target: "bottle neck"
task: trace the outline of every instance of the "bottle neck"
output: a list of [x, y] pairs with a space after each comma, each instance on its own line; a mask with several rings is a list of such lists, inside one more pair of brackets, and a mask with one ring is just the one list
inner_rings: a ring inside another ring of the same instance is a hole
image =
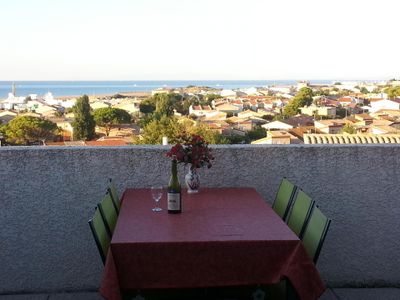
[[177, 178], [177, 162], [174, 158], [174, 160], [172, 160], [171, 171], [171, 176], [175, 178]]

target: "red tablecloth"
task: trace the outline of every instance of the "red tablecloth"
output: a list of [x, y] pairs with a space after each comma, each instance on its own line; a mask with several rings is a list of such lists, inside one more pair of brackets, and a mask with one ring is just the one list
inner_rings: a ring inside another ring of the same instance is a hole
[[288, 278], [302, 299], [317, 299], [323, 292], [325, 288], [317, 270], [297, 237], [264, 201], [253, 188], [222, 188], [220, 189], [203, 189], [197, 194], [182, 193], [183, 209], [181, 214], [168, 214], [166, 208], [166, 194], [161, 200], [162, 212], [154, 212], [150, 209], [155, 206], [148, 189], [129, 189], [125, 191], [120, 213], [107, 258], [100, 291], [105, 298], [111, 300], [120, 299], [121, 291], [136, 289], [175, 288], [189, 288], [215, 286], [227, 286], [277, 283], [284, 277]]

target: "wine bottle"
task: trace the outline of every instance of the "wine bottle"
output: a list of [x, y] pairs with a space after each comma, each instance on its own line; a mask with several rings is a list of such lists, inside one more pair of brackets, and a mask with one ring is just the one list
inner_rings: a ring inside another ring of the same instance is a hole
[[168, 187], [168, 193], [167, 197], [168, 201], [168, 213], [181, 213], [182, 211], [181, 190], [181, 188], [179, 180], [177, 174], [177, 162], [174, 158], [174, 160], [172, 160], [171, 175], [171, 176]]

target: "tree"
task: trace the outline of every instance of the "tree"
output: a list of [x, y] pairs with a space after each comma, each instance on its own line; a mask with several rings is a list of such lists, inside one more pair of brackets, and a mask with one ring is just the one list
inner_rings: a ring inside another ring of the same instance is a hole
[[317, 89], [319, 90], [314, 91], [314, 96], [328, 96], [330, 95], [329, 90], [321, 89]]
[[207, 143], [212, 144], [229, 144], [229, 139], [226, 138], [216, 131], [210, 129], [210, 127], [205, 124], [201, 123], [197, 123], [194, 125], [192, 125], [185, 128], [185, 131], [189, 133], [190, 134], [196, 134], [202, 136]]
[[189, 109], [192, 104], [193, 106], [193, 100], [191, 99], [184, 99], [182, 103], [181, 108], [178, 112], [184, 115], [188, 115], [189, 113]]
[[139, 107], [141, 112], [147, 114], [155, 113], [153, 117], [159, 118], [163, 115], [172, 116], [174, 113], [174, 109], [182, 113], [183, 107], [183, 98], [181, 95], [172, 93], [168, 94], [162, 94], [158, 93], [146, 99], [141, 102]]
[[29, 116], [19, 116], [10, 121], [5, 127], [3, 131], [4, 131], [7, 141], [11, 143], [20, 144], [28, 144], [30, 141], [47, 140], [55, 137], [57, 133], [58, 128], [56, 124], [50, 121], [41, 118]]
[[218, 94], [209, 94], [205, 96], [206, 104], [211, 105], [213, 100], [222, 98], [222, 96]]
[[341, 133], [355, 134], [357, 132], [355, 127], [350, 124], [348, 124], [348, 123], [344, 125], [341, 131]]
[[348, 108], [346, 107], [337, 107], [336, 110], [336, 116], [343, 119], [344, 118], [345, 118], [349, 115], [348, 110]]
[[130, 114], [126, 111], [122, 109], [108, 107], [106, 108], [101, 108], [94, 111], [93, 116], [94, 119], [97, 126], [102, 127], [103, 127], [106, 133], [106, 136], [109, 136], [110, 131], [114, 126], [122, 124], [127, 124], [131, 122], [131, 118]]
[[312, 89], [307, 87], [302, 87], [296, 95], [296, 98], [298, 98], [300, 103], [298, 104], [303, 105], [310, 105], [312, 102], [313, 93]]
[[140, 112], [146, 114], [152, 113], [155, 111], [156, 107], [154, 99], [152, 97], [142, 100], [139, 106]]
[[254, 129], [248, 132], [247, 131], [247, 135], [250, 141], [257, 140], [263, 138], [267, 136], [267, 133], [265, 129], [260, 126], [256, 126]]
[[170, 144], [174, 144], [180, 141], [182, 135], [191, 134], [197, 134], [202, 136], [209, 144], [227, 144], [229, 141], [217, 132], [210, 129], [207, 125], [194, 122], [189, 120], [185, 121], [180, 121], [175, 117], [169, 117], [164, 115], [159, 119], [154, 119], [145, 126], [143, 128], [142, 139], [135, 139], [134, 144], [161, 144], [162, 140], [162, 137], [167, 136]]
[[298, 114], [299, 107], [293, 103], [289, 103], [284, 107], [283, 116], [283, 117], [288, 118], [294, 116]]
[[400, 96], [400, 86], [392, 86], [394, 87], [389, 87], [384, 90], [388, 95], [389, 99], [395, 99], [395, 98]]
[[361, 87], [360, 92], [360, 93], [364, 94], [368, 94], [369, 92], [367, 88], [365, 87]]
[[272, 121], [274, 119], [274, 115], [270, 114], [265, 114], [267, 115], [262, 115], [261, 118], [268, 121]]
[[87, 95], [83, 95], [83, 96], [77, 99], [76, 103], [73, 108], [73, 112], [75, 117], [75, 119], [72, 124], [73, 130], [73, 136], [74, 140], [90, 140], [94, 139], [95, 135], [95, 122], [91, 113], [91, 109], [89, 103], [89, 99]]
[[226, 137], [228, 140], [230, 145], [231, 144], [248, 144], [250, 142], [248, 136], [245, 136], [233, 134], [231, 135]]
[[136, 139], [134, 142], [136, 144], [162, 144], [162, 137], [167, 136], [169, 143], [173, 144], [178, 142], [178, 138], [180, 134], [184, 131], [184, 127], [180, 124], [179, 124], [177, 118], [173, 117], [162, 116], [158, 121], [158, 119], [154, 119], [147, 124], [147, 125], [142, 128], [143, 131], [141, 140]]
[[174, 106], [175, 102], [172, 95], [170, 94], [156, 94], [154, 96], [156, 103], [156, 108], [155, 112], [159, 115], [172, 116], [174, 112]]
[[343, 96], [347, 96], [353, 93], [351, 90], [345, 89], [343, 89], [339, 91], [338, 94], [338, 95]]
[[310, 88], [306, 87], [302, 87], [299, 91], [291, 101], [284, 107], [284, 110], [283, 115], [286, 117], [290, 117], [296, 115], [301, 107], [308, 106], [312, 104], [313, 98], [313, 92]]
[[273, 121], [280, 121], [284, 119], [284, 118], [283, 114], [278, 114], [273, 117]]

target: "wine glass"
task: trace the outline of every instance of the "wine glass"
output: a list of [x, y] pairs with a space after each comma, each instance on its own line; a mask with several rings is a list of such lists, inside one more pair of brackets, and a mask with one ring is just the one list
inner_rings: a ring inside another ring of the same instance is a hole
[[158, 203], [161, 198], [162, 198], [163, 188], [160, 186], [152, 186], [151, 189], [151, 193], [152, 197], [156, 204], [156, 207], [153, 208], [152, 211], [157, 212], [162, 211], [162, 208], [158, 207]]

